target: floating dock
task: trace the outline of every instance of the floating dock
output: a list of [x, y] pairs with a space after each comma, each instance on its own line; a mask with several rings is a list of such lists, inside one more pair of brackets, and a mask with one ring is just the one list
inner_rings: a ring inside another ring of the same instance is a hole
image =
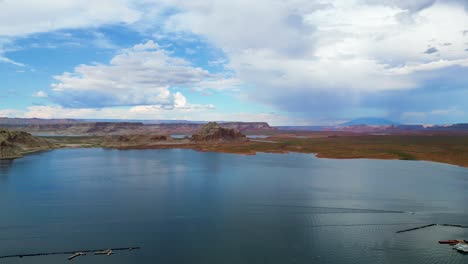
[[113, 254], [114, 254], [112, 250], [113, 249], [109, 249], [107, 250], [101, 251], [97, 251], [93, 254], [98, 255], [105, 255], [109, 256]]
[[105, 252], [103, 254], [108, 256], [115, 253], [113, 252], [116, 251], [130, 251], [138, 249], [142, 249], [139, 247], [123, 247], [121, 248], [117, 248], [97, 249], [77, 250], [73, 251], [57, 252], [37, 253], [29, 254], [22, 254], [10, 255], [0, 256], [0, 259], [11, 258], [35, 257], [40, 256], [61, 255], [72, 255], [67, 258], [70, 260], [80, 256], [86, 255], [86, 253], [90, 253]]
[[429, 227], [434, 226], [442, 226], [451, 227], [464, 228], [468, 228], [468, 226], [461, 225], [455, 224], [430, 224], [426, 225], [409, 229], [402, 230], [395, 232], [397, 233], [401, 233], [405, 232], [412, 231]]
[[438, 224], [441, 226], [457, 227], [460, 228], [468, 228], [468, 226], [459, 225], [453, 224]]
[[76, 253], [75, 253], [69, 257], [68, 256], [68, 260], [71, 260], [79, 256], [82, 256], [87, 254], [82, 252], [78, 252]]
[[411, 231], [421, 229], [429, 227], [435, 226], [438, 224], [430, 224], [422, 226], [409, 229], [402, 230], [395, 232], [398, 233], [408, 232]]

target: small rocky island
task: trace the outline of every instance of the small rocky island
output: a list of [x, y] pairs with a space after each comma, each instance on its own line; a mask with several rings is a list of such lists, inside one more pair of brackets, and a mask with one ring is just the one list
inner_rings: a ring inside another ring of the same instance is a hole
[[6, 129], [0, 129], [0, 159], [11, 159], [21, 157], [27, 153], [51, 149], [55, 146], [45, 139], [32, 136], [31, 134], [24, 132], [15, 131], [11, 131]]
[[248, 140], [246, 136], [237, 130], [234, 129], [224, 128], [219, 125], [215, 122], [210, 122], [203, 126], [199, 131], [192, 135], [192, 141], [199, 142], [227, 142], [244, 141]]

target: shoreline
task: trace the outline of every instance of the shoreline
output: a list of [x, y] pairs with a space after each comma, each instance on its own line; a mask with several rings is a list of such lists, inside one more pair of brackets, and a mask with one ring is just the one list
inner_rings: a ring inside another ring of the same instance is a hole
[[364, 156], [360, 157], [341, 157], [327, 156], [320, 153], [309, 152], [299, 151], [263, 151], [241, 152], [236, 152], [221, 150], [209, 150], [197, 148], [196, 146], [191, 147], [189, 146], [182, 146], [182, 144], [174, 144], [170, 145], [164, 145], [158, 146], [154, 145], [150, 146], [126, 147], [115, 147], [93, 146], [62, 146], [54, 148], [44, 149], [35, 150], [21, 153], [21, 156], [13, 157], [0, 158], [0, 160], [13, 160], [22, 158], [28, 155], [33, 155], [42, 152], [52, 151], [62, 149], [90, 149], [95, 148], [99, 149], [128, 150], [156, 150], [179, 149], [186, 149], [195, 151], [200, 152], [208, 152], [228, 154], [249, 156], [253, 156], [258, 153], [275, 154], [287, 154], [291, 153], [310, 154], [314, 156], [319, 159], [351, 160], [367, 159], [370, 160], [391, 160], [427, 162], [446, 165], [459, 167], [468, 169], [468, 165], [463, 165], [452, 163], [438, 161], [426, 159], [415, 159], [411, 160], [394, 158], [386, 158], [368, 157]]
[[[265, 140], [251, 140], [236, 142], [195, 142], [184, 139], [173, 139], [165, 141], [109, 142], [106, 137], [100, 136], [68, 137], [42, 137], [50, 142], [53, 146], [52, 148], [36, 149], [22, 152], [21, 155], [62, 148], [101, 148], [125, 150], [134, 149], [190, 149], [202, 152], [213, 152], [246, 155], [254, 155], [258, 153], [274, 153], [278, 154], [295, 153], [313, 154], [318, 158], [341, 159], [364, 159], [387, 160], [414, 160], [441, 163], [468, 168], [468, 136], [453, 137], [449, 136], [386, 136], [362, 135], [357, 136], [320, 137], [310, 138], [296, 138], [277, 136], [272, 136]], [[19, 157], [9, 157], [4, 159], [14, 159]]]
[[[253, 149], [248, 151], [235, 151], [224, 148], [217, 148], [210, 145], [206, 146], [195, 144], [160, 144], [162, 145], [140, 146], [128, 146], [122, 147], [114, 146], [61, 146], [56, 148], [43, 150], [39, 150], [27, 153], [28, 154], [34, 154], [43, 151], [49, 151], [57, 149], [66, 149], [95, 148], [105, 149], [126, 150], [154, 150], [177, 149], [187, 149], [199, 152], [209, 152], [231, 154], [238, 155], [253, 156], [259, 153], [282, 154], [294, 153], [311, 154], [320, 159], [354, 160], [355, 159], [384, 160], [393, 160], [420, 161], [444, 164], [464, 168], [468, 168], [468, 163], [446, 162], [434, 159], [406, 159], [394, 157], [391, 157], [385, 154], [377, 155], [362, 155], [350, 157], [345, 157], [337, 155], [333, 155], [326, 153], [308, 151], [298, 150], [257, 150]], [[227, 147], [224, 143], [217, 147]]]
[[52, 151], [61, 148], [46, 148], [42, 149], [37, 149], [24, 151], [19, 154], [20, 155], [14, 156], [4, 157], [0, 157], [0, 160], [13, 160], [17, 159], [22, 158], [27, 155], [37, 154], [37, 153], [41, 152]]
[[312, 152], [296, 151], [292, 150], [288, 151], [280, 150], [282, 151], [263, 151], [241, 152], [235, 152], [223, 150], [217, 150], [209, 149], [211, 150], [202, 149], [195, 147], [183, 146], [179, 146], [173, 145], [169, 146], [165, 145], [167, 146], [149, 147], [144, 146], [138, 147], [100, 147], [103, 149], [128, 150], [153, 150], [176, 149], [188, 149], [193, 150], [199, 152], [208, 152], [230, 154], [238, 155], [253, 156], [258, 153], [279, 154], [299, 153], [302, 154], [313, 154], [316, 158], [321, 159], [349, 160], [357, 160], [361, 159], [376, 160], [389, 160], [412, 161], [419, 161], [435, 163], [442, 164], [464, 168], [468, 168], [468, 164], [462, 165], [454, 163], [444, 162], [434, 160], [426, 159], [404, 159], [385, 157], [380, 158], [375, 156], [347, 157], [340, 157], [318, 153]]

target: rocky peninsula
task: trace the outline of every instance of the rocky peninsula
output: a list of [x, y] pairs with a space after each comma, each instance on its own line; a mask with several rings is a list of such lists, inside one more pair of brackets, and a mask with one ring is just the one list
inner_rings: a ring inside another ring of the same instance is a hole
[[51, 149], [55, 146], [47, 140], [42, 138], [32, 136], [31, 134], [24, 132], [14, 131], [10, 131], [6, 129], [0, 129], [0, 159], [11, 159], [21, 157], [27, 153]]

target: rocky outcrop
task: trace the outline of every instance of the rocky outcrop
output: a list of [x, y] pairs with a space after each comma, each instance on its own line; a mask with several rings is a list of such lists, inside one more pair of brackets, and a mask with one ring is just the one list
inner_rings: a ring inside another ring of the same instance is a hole
[[0, 141], [0, 159], [4, 159], [11, 158], [20, 157], [21, 155], [21, 149], [17, 146], [15, 146], [15, 145], [5, 141]]
[[210, 122], [202, 127], [199, 131], [192, 135], [192, 140], [198, 142], [220, 142], [241, 141], [247, 141], [246, 136], [240, 132], [234, 129], [223, 128], [215, 122]]
[[0, 159], [8, 159], [21, 157], [25, 153], [43, 150], [50, 149], [54, 146], [45, 139], [34, 137], [30, 134], [25, 132], [17, 131], [13, 132], [6, 129], [0, 129]]

